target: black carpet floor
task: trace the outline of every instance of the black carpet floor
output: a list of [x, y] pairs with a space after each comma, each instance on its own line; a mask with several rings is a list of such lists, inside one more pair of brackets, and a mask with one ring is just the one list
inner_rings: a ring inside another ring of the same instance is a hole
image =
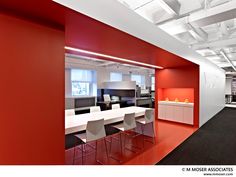
[[236, 165], [236, 108], [225, 108], [216, 115], [199, 129], [192, 135], [169, 154], [156, 165]]

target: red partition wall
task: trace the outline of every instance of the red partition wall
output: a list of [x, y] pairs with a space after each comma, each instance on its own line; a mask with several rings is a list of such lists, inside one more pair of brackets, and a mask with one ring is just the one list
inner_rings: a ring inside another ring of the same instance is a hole
[[[180, 101], [185, 101], [181, 99], [184, 99], [185, 95], [190, 97], [189, 98], [189, 102], [193, 101], [194, 103], [194, 125], [195, 127], [199, 127], [199, 66], [195, 64], [190, 65], [182, 67], [164, 69], [162, 70], [156, 70], [155, 74], [156, 80], [156, 88], [154, 89], [158, 90], [156, 93], [156, 100], [161, 100], [165, 99], [165, 96], [172, 96], [168, 99], [172, 99], [175, 97], [181, 98]], [[156, 103], [156, 108], [158, 108], [157, 104], [159, 103]], [[191, 97], [192, 92], [193, 92], [193, 96]], [[158, 110], [156, 109], [157, 112], [158, 114]]]
[[0, 91], [0, 96], [1, 100], [0, 105], [0, 138], [1, 142], [0, 149], [0, 164], [64, 164], [64, 32], [19, 19], [14, 17], [0, 14], [0, 57], [1, 61], [0, 78], [1, 82]]
[[[17, 18], [4, 15], [0, 15], [0, 37], [1, 41], [0, 45], [1, 71], [0, 78], [2, 83], [0, 87], [0, 95], [1, 101], [0, 110], [0, 138], [1, 142], [0, 151], [0, 164], [64, 164], [64, 47], [65, 45], [137, 61], [174, 69], [165, 69], [156, 72], [156, 90], [159, 88], [194, 88], [194, 101], [195, 105], [194, 120], [195, 125], [198, 125], [199, 95], [199, 70], [197, 66], [186, 60], [169, 52], [148, 43], [112, 27], [71, 10], [62, 7], [50, 0], [42, 0], [36, 7], [34, 1], [23, 0], [18, 2], [7, 0], [1, 0], [0, 5], [1, 9], [12, 14], [18, 15], [28, 19], [65, 30], [65, 34], [61, 31]], [[64, 38], [66, 38], [66, 44], [64, 44]]]

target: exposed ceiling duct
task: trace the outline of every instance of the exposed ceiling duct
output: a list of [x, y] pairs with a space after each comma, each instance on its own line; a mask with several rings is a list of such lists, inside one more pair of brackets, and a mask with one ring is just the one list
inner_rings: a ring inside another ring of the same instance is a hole
[[[175, 35], [179, 33], [187, 32], [189, 30], [188, 23], [190, 23], [193, 27], [198, 28], [209, 25], [217, 23], [231, 19], [236, 18], [236, 1], [231, 1], [231, 2], [218, 6], [208, 9], [202, 9], [201, 11], [190, 13], [190, 15], [176, 20], [171, 21], [161, 25], [159, 25], [160, 28], [165, 31], [171, 35]], [[175, 27], [174, 29], [172, 28]]]
[[177, 39], [184, 43], [215, 64], [226, 69], [227, 68], [231, 67], [235, 70], [234, 64], [236, 61], [236, 0], [117, 0], [119, 1], [127, 6], [146, 19]]
[[236, 38], [232, 38], [228, 39], [225, 39], [212, 41], [204, 43], [198, 43], [191, 46], [192, 48], [196, 50], [209, 47], [210, 48], [222, 48], [222, 46], [227, 47], [232, 47], [236, 46]]

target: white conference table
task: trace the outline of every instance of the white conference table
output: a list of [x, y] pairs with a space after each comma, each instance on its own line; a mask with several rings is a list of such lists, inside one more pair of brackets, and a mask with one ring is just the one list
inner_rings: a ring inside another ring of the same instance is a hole
[[74, 133], [80, 131], [82, 131], [86, 129], [87, 122], [91, 120], [95, 120], [104, 118], [104, 121], [105, 125], [121, 121], [124, 119], [124, 115], [128, 113], [135, 113], [135, 117], [143, 116], [145, 114], [145, 110], [151, 108], [146, 108], [133, 106], [131, 107], [127, 107], [118, 109], [102, 111], [100, 112], [88, 113], [70, 116], [66, 116], [65, 119], [65, 134], [69, 134]]

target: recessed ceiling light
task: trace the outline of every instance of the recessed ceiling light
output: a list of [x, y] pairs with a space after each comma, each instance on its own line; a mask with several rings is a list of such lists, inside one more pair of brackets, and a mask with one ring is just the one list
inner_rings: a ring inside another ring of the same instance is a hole
[[215, 51], [212, 50], [208, 48], [204, 49], [200, 49], [195, 51], [197, 52], [203, 56], [212, 55], [216, 55]]
[[155, 65], [147, 64], [148, 63], [139, 62], [127, 59], [117, 57], [109, 55], [99, 53], [85, 50], [71, 47], [65, 46], [65, 49], [68, 50], [69, 50], [81, 53], [97, 56], [101, 57], [108, 58], [115, 60], [121, 61], [134, 64], [141, 65], [147, 67], [149, 67], [159, 69], [163, 69], [163, 67]]

